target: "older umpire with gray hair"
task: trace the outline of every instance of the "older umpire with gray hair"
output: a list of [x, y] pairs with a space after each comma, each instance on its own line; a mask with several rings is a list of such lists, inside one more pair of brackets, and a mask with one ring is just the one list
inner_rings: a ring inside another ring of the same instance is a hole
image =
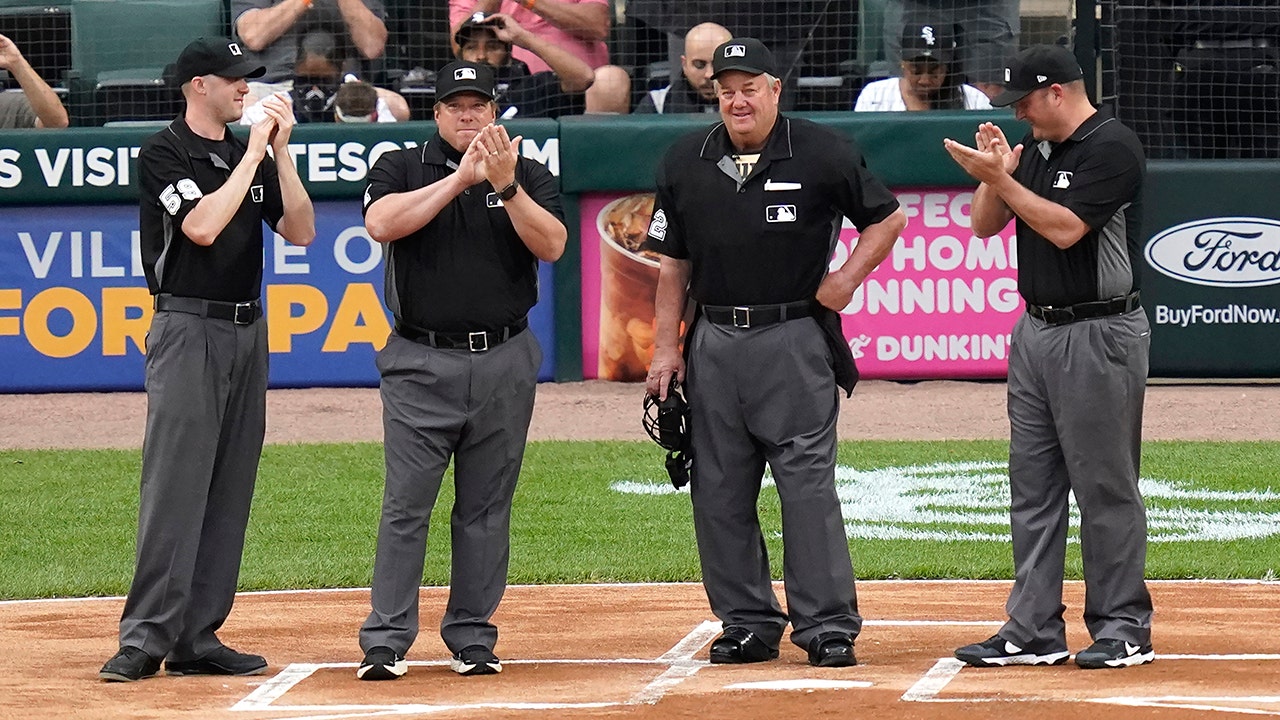
[[[851, 393], [857, 373], [838, 318], [861, 282], [889, 253], [906, 221], [896, 199], [867, 169], [857, 149], [842, 136], [809, 121], [785, 117], [778, 112], [782, 87], [771, 52], [758, 40], [739, 37], [716, 47], [712, 60], [722, 122], [678, 139], [658, 166], [655, 208], [645, 247], [662, 255], [656, 302], [657, 332], [646, 392], [665, 397], [672, 376], [686, 382], [691, 413], [693, 515], [705, 587], [711, 607], [725, 628], [709, 649], [712, 663], [752, 663], [776, 658], [789, 619], [792, 642], [805, 650], [810, 665], [833, 667], [855, 665], [854, 640], [861, 629], [849, 550], [834, 481], [839, 386]], [[782, 506], [783, 570], [789, 615], [783, 612], [772, 589], [770, 566], [756, 508], [766, 463], [771, 468]], [[847, 261], [836, 271], [827, 272], [844, 214], [859, 228], [860, 238]], [[689, 299], [696, 303], [696, 317], [683, 340], [688, 366], [681, 354], [681, 322]]]

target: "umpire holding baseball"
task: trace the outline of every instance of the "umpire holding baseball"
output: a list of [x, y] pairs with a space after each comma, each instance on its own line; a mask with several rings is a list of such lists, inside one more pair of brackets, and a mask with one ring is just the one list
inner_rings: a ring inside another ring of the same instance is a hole
[[1062, 591], [1070, 496], [1073, 492], [1081, 514], [1080, 540], [1086, 589], [1084, 620], [1094, 643], [1074, 657], [1081, 668], [1118, 668], [1152, 662], [1152, 602], [1144, 580], [1147, 524], [1139, 483], [1141, 430], [1150, 341], [1149, 321], [1139, 302], [1139, 270], [1142, 260], [1141, 208], [1146, 159], [1137, 137], [1106, 110], [1095, 109], [1088, 97], [1077, 60], [1065, 47], [1041, 45], [1025, 49], [1006, 68], [1006, 90], [991, 103], [1012, 108], [1032, 129], [1017, 147], [1010, 147], [1000, 127], [988, 122], [978, 126], [975, 149], [947, 139], [944, 147], [964, 170], [980, 182], [972, 203], [972, 230], [977, 237], [994, 235], [1016, 217], [1019, 289], [1027, 308], [1013, 330], [1008, 372], [1008, 409], [1011, 431], [1009, 471], [1015, 582], [1006, 605], [1009, 619], [993, 638], [958, 649], [955, 656], [970, 665], [1057, 664], [1068, 661]]
[[216, 635], [232, 608], [265, 427], [265, 400], [268, 378], [267, 330], [260, 304], [264, 246], [263, 221], [294, 245], [308, 245], [315, 236], [314, 210], [286, 149], [294, 121], [288, 105], [277, 99], [264, 103], [267, 118], [252, 126], [246, 143], [226, 126], [240, 120], [248, 78], [261, 76], [265, 69], [247, 60], [238, 44], [224, 38], [199, 38], [183, 49], [174, 67], [186, 104], [184, 114], [144, 142], [139, 155], [141, 256], [155, 308], [146, 343], [145, 382], [148, 404], [143, 456], [135, 573], [119, 626], [120, 650], [99, 671], [105, 681], [134, 681], [157, 674], [163, 659], [169, 675], [252, 675], [266, 671], [266, 659], [227, 648]]
[[429, 519], [449, 461], [454, 460], [455, 499], [451, 517], [452, 561], [450, 594], [440, 633], [452, 654], [451, 669], [465, 676], [491, 674], [503, 669], [493, 650], [499, 633], [490, 620], [506, 590], [510, 514], [533, 408], [541, 350], [526, 318], [538, 296], [538, 261], [556, 261], [564, 251], [567, 237], [556, 180], [543, 165], [519, 156], [519, 141], [496, 124], [496, 82], [490, 66], [459, 60], [439, 72], [434, 116], [438, 132], [419, 148], [382, 154], [369, 173], [364, 203], [365, 224], [372, 239], [387, 244], [385, 297], [396, 326], [377, 358], [383, 407], [386, 479], [371, 591], [371, 610], [358, 636], [365, 655], [356, 673], [363, 680], [392, 680], [406, 673], [405, 655], [419, 633], [418, 605]]
[[[692, 414], [692, 507], [704, 584], [712, 610], [725, 627], [710, 649], [711, 663], [750, 663], [775, 659], [788, 619], [792, 626], [791, 641], [807, 651], [812, 666], [856, 665], [853, 643], [861, 628], [849, 550], [834, 481], [839, 386], [851, 393], [856, 372], [837, 317], [867, 275], [889, 254], [906, 220], [895, 198], [866, 168], [859, 151], [845, 138], [817, 124], [778, 113], [782, 87], [771, 52], [759, 40], [738, 37], [715, 48], [712, 64], [722, 123], [678, 139], [659, 165], [655, 208], [645, 247], [662, 254], [656, 301], [656, 344], [646, 390], [664, 399], [673, 376], [685, 383]], [[766, 463], [771, 469], [781, 501], [783, 538], [787, 550], [783, 567], [788, 613], [783, 613], [771, 586], [771, 573], [756, 507]], [[837, 270], [828, 272], [843, 214], [860, 230], [860, 238], [847, 261]], [[681, 323], [689, 298], [697, 304], [697, 313], [685, 339], [688, 367], [681, 353]]]

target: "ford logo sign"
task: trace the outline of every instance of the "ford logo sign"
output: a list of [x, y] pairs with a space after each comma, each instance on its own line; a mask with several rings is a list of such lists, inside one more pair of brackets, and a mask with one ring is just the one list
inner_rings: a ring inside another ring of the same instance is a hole
[[1152, 238], [1146, 245], [1145, 256], [1148, 263], [1161, 273], [1175, 279], [1194, 284], [1219, 287], [1252, 287], [1280, 284], [1280, 221], [1262, 218], [1232, 217], [1204, 219], [1178, 225], [1167, 229]]

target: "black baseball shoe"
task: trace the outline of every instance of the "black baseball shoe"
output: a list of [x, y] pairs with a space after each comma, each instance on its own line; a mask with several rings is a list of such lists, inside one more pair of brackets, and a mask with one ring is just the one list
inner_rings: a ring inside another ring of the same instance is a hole
[[248, 676], [263, 674], [266, 670], [268, 664], [263, 656], [239, 652], [224, 645], [195, 660], [181, 661], [168, 660], [165, 664], [166, 674], [175, 676], [198, 675]]
[[761, 662], [779, 657], [778, 649], [767, 644], [753, 632], [742, 626], [729, 626], [712, 644], [710, 650], [710, 662], [714, 664], [737, 664]]
[[996, 667], [1014, 665], [1060, 665], [1068, 660], [1070, 653], [1066, 650], [1037, 645], [1020, 646], [1003, 638], [997, 634], [983, 642], [969, 645], [957, 649], [954, 654], [956, 658], [973, 667]]
[[403, 657], [388, 647], [378, 646], [370, 649], [359, 666], [356, 673], [357, 679], [369, 681], [392, 680], [397, 679], [406, 674], [408, 667]]
[[1078, 666], [1085, 669], [1121, 668], [1150, 663], [1154, 660], [1155, 655], [1151, 644], [1139, 645], [1118, 639], [1104, 638], [1096, 641], [1088, 648], [1076, 654], [1075, 661]]
[[810, 665], [817, 667], [849, 667], [857, 664], [852, 640], [847, 633], [839, 632], [825, 632], [811, 639], [808, 645], [808, 661]]
[[454, 655], [451, 661], [451, 669], [460, 675], [469, 676], [497, 674], [502, 671], [501, 663], [491, 649], [481, 645], [472, 645], [464, 648]]
[[133, 646], [122, 646], [115, 655], [106, 662], [99, 672], [100, 679], [109, 682], [133, 682], [156, 675], [160, 668], [161, 663], [159, 659], [154, 658], [141, 649]]

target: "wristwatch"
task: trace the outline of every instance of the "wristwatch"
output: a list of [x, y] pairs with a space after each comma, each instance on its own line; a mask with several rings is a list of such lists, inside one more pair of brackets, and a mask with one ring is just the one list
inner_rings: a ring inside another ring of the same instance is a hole
[[508, 201], [515, 196], [520, 185], [513, 179], [512, 182], [497, 192], [499, 200]]

